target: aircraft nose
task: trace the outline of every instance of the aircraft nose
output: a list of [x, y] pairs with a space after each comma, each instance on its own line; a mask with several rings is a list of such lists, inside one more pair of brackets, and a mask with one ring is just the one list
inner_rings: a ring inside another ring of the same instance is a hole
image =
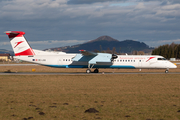
[[177, 68], [177, 66], [178, 65], [174, 64], [175, 68]]
[[169, 69], [170, 68], [177, 68], [176, 63], [170, 63]]

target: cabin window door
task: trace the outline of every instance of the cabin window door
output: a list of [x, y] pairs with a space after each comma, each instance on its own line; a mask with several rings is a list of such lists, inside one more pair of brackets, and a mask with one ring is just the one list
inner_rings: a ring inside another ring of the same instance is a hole
[[138, 66], [141, 67], [142, 65], [142, 60], [139, 60], [138, 62]]

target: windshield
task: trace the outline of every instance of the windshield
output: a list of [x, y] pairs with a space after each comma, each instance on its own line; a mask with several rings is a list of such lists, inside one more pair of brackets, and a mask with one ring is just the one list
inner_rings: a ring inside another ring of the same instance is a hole
[[164, 58], [158, 58], [158, 60], [167, 60]]

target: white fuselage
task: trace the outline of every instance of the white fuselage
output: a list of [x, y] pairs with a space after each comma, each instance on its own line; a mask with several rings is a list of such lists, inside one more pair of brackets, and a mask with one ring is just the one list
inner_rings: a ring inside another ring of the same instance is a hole
[[[163, 68], [167, 69], [172, 68], [177, 68], [177, 66], [165, 59], [161, 56], [154, 56], [148, 55], [150, 56], [142, 55], [118, 55], [118, 58], [115, 59], [111, 62], [98, 62], [95, 64], [93, 64], [93, 68], [131, 68], [129, 69], [136, 68]], [[88, 61], [73, 61], [73, 59], [76, 55], [80, 55], [79, 54], [75, 54], [57, 53], [52, 53], [54, 54], [48, 53], [50, 54], [42, 55], [24, 56], [15, 56], [15, 58], [26, 61], [43, 65], [52, 67], [65, 68], [88, 68]]]

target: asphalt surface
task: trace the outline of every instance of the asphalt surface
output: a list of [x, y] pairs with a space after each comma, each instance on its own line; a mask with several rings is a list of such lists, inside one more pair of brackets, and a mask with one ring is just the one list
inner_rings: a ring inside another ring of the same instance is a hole
[[0, 64], [0, 66], [37, 66], [39, 64]]
[[153, 72], [152, 73], [144, 72], [130, 72], [124, 73], [126, 72], [120, 73], [88, 73], [90, 74], [86, 73], [46, 73], [32, 72], [27, 72], [29, 73], [25, 72], [21, 73], [19, 72], [15, 73], [11, 72], [13, 73], [0, 73], [0, 75], [110, 75], [115, 74], [113, 75], [120, 74], [180, 74], [179, 72], [175, 72], [163, 73], [159, 73], [161, 72], [157, 73]]

